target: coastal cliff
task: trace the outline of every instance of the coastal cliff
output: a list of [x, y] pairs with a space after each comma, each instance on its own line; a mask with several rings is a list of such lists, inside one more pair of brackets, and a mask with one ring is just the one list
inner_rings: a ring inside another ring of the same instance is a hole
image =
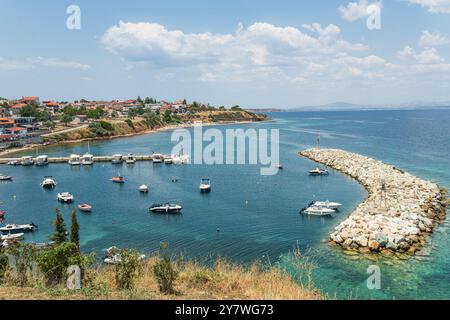
[[300, 152], [300, 155], [337, 170], [355, 179], [363, 185], [369, 193], [368, 198], [356, 208], [346, 220], [336, 227], [330, 238], [331, 243], [338, 245], [347, 250], [358, 251], [364, 253], [382, 253], [388, 255], [395, 253], [406, 253], [412, 255], [423, 247], [426, 239], [426, 235], [431, 233], [436, 224], [445, 220], [447, 203], [446, 190], [431, 182], [423, 180], [392, 166], [365, 156], [340, 150], [316, 148]]

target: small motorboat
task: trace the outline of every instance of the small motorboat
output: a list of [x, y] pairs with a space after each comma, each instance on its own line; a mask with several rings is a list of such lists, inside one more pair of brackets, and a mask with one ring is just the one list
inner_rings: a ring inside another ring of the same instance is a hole
[[12, 160], [7, 163], [7, 164], [11, 166], [17, 166], [21, 165], [21, 162], [18, 160]]
[[21, 158], [20, 163], [23, 166], [30, 166], [34, 164], [34, 161], [32, 157], [30, 156], [25, 156]]
[[4, 211], [0, 210], [0, 219], [3, 219], [5, 217], [6, 213], [6, 211]]
[[211, 192], [211, 183], [210, 179], [204, 178], [201, 181], [200, 188], [200, 192], [203, 193], [207, 193]]
[[49, 164], [48, 157], [47, 155], [41, 155], [35, 158], [35, 165], [38, 166], [45, 166]]
[[36, 225], [33, 223], [29, 224], [25, 224], [21, 225], [15, 224], [8, 224], [4, 227], [1, 227], [0, 230], [2, 232], [14, 233], [15, 232], [31, 232], [37, 229], [37, 225]]
[[329, 216], [336, 212], [335, 211], [335, 210], [327, 208], [316, 206], [312, 206], [301, 210], [301, 213], [308, 214], [306, 215], [323, 216]]
[[329, 175], [329, 172], [325, 169], [316, 168], [316, 169], [308, 171], [310, 172], [308, 173], [312, 176], [322, 176]]
[[120, 176], [116, 176], [114, 177], [110, 180], [114, 183], [122, 184], [126, 182], [124, 181], [126, 181], [124, 177]]
[[150, 207], [149, 210], [154, 213], [179, 213], [183, 209], [181, 205], [175, 204], [170, 204], [168, 203], [163, 205], [161, 204], [155, 204]]
[[[118, 248], [114, 246], [109, 248], [105, 251], [107, 251], [106, 255], [103, 259], [103, 262], [106, 264], [114, 265], [118, 264], [122, 261], [121, 258], [120, 249], [118, 249]], [[144, 255], [140, 255], [139, 258], [139, 260], [141, 260], [145, 259], [146, 256]]]
[[338, 210], [342, 205], [341, 203], [333, 202], [331, 202], [327, 200], [328, 201], [316, 201], [311, 203], [310, 206], [314, 206], [327, 208], [329, 209]]
[[46, 176], [42, 182], [41, 181], [41, 185], [43, 188], [47, 188], [51, 189], [55, 188], [57, 184], [55, 180], [54, 180], [52, 176]]
[[164, 158], [164, 163], [167, 164], [173, 164], [173, 159], [172, 155], [165, 155]]
[[179, 181], [179, 178], [177, 177], [172, 177], [171, 180], [174, 184], [175, 183]]
[[18, 233], [14, 234], [11, 234], [3, 235], [0, 237], [1, 241], [7, 241], [7, 242], [11, 241], [15, 241], [22, 240], [24, 237], [24, 233]]
[[12, 176], [4, 175], [0, 174], [0, 181], [12, 181]]
[[92, 206], [88, 204], [79, 204], [78, 207], [79, 210], [83, 212], [92, 212]]
[[81, 159], [81, 164], [84, 166], [89, 166], [94, 164], [93, 155], [88, 153], [87, 153], [83, 155]]
[[77, 154], [74, 154], [70, 155], [68, 162], [69, 165], [73, 166], [77, 166], [81, 165], [81, 159], [79, 155]]
[[112, 164], [122, 164], [123, 162], [123, 158], [122, 154], [115, 154], [114, 156], [113, 154], [112, 161], [111, 159]]
[[152, 155], [152, 160], [154, 164], [159, 164], [163, 162], [164, 160], [164, 156], [161, 154], [157, 154], [157, 153]]
[[140, 186], [138, 190], [142, 193], [148, 193], [149, 191], [149, 187], [146, 185], [144, 184]]
[[57, 197], [58, 201], [65, 203], [72, 203], [74, 201], [74, 197], [71, 193], [67, 192], [62, 192], [64, 193], [58, 193]]
[[125, 161], [126, 161], [126, 164], [131, 165], [135, 164], [137, 160], [135, 156], [132, 154], [128, 154]]

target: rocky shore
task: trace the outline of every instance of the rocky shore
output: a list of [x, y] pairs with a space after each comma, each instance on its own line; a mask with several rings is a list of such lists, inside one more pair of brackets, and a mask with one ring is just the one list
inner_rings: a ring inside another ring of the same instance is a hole
[[299, 153], [300, 155], [337, 170], [355, 179], [365, 187], [369, 194], [368, 198], [356, 208], [346, 220], [336, 227], [334, 231], [330, 236], [330, 242], [347, 250], [358, 251], [362, 253], [380, 253], [388, 255], [402, 253], [413, 255], [423, 247], [427, 235], [431, 233], [436, 225], [445, 219], [448, 202], [446, 190], [431, 182], [423, 180], [392, 166], [365, 156], [340, 150], [330, 149], [310, 149]]

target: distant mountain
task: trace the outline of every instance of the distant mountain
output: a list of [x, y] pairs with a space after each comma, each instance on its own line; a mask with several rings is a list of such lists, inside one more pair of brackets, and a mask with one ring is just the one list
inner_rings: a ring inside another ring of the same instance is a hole
[[401, 104], [371, 105], [355, 104], [343, 102], [337, 102], [323, 105], [311, 106], [307, 106], [289, 109], [284, 109], [284, 111], [341, 111], [364, 110], [375, 110], [398, 109], [418, 109], [441, 108], [450, 108], [450, 101], [439, 102], [419, 101], [415, 101], [407, 103]]

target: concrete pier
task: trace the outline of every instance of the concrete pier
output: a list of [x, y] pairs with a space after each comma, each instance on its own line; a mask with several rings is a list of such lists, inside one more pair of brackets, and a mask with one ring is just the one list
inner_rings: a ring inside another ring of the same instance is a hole
[[[69, 157], [49, 157], [48, 160], [49, 164], [55, 164], [66, 163], [69, 161]], [[113, 156], [94, 156], [93, 159], [94, 162], [110, 162], [113, 160]], [[136, 161], [152, 161], [152, 155], [133, 155], [136, 159]], [[19, 161], [22, 159], [20, 158], [0, 158], [0, 164], [6, 164], [11, 161]], [[124, 158], [126, 157], [125, 155]]]
[[[357, 154], [335, 149], [316, 149], [301, 151], [300, 155], [337, 170], [355, 179], [365, 187], [369, 194], [368, 198], [356, 208], [346, 220], [336, 227], [334, 231], [330, 236], [330, 242], [348, 250], [358, 251], [362, 253], [383, 253], [387, 255], [395, 253], [402, 253], [413, 254], [422, 248], [425, 243], [426, 235], [432, 232], [437, 223], [441, 222], [445, 219], [447, 203], [446, 190], [429, 181], [423, 180], [382, 162]], [[336, 201], [340, 199], [329, 199]]]

